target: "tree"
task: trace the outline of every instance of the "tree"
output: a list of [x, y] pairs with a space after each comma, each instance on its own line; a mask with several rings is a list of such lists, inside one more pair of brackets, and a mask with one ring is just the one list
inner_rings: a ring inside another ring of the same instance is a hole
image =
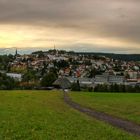
[[119, 92], [121, 92], [125, 93], [126, 91], [126, 86], [124, 85], [119, 85]]
[[43, 58], [44, 56], [44, 52], [42, 51], [37, 51], [32, 53], [32, 54], [38, 55], [38, 58]]
[[52, 72], [51, 72], [47, 74], [46, 74], [41, 81], [41, 86], [43, 87], [47, 87], [52, 86], [52, 85], [57, 78], [56, 74]]
[[89, 74], [89, 78], [91, 78], [95, 77], [96, 74], [97, 76], [97, 70], [94, 68], [90, 70]]
[[3, 70], [8, 71], [9, 69], [9, 62], [12, 62], [14, 60], [14, 56], [12, 55], [1, 55], [0, 58], [0, 70]]
[[10, 90], [15, 88], [16, 87], [16, 83], [14, 79], [10, 77], [6, 76], [6, 74], [4, 74], [0, 73], [0, 90]]
[[108, 92], [109, 88], [108, 90], [108, 85], [104, 84], [100, 84], [96, 85], [96, 87], [94, 89], [95, 92]]
[[69, 67], [69, 62], [64, 60], [62, 60], [58, 61], [59, 62], [55, 61], [53, 62], [56, 68], [57, 66], [59, 69]]
[[39, 86], [39, 81], [38, 83], [39, 78], [40, 77], [38, 77], [36, 72], [32, 70], [28, 70], [22, 77], [22, 82], [20, 84], [21, 88], [26, 89], [32, 89]]
[[130, 79], [130, 75], [127, 73], [125, 76], [126, 79]]
[[29, 82], [36, 81], [37, 77], [35, 71], [28, 70], [22, 77], [22, 81], [25, 82]]
[[71, 87], [71, 90], [74, 91], [81, 91], [79, 80], [76, 81], [78, 82], [73, 83]]

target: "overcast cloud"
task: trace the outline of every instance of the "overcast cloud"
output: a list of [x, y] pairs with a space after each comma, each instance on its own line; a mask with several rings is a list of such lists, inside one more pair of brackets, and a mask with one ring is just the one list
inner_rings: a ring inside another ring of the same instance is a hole
[[[49, 47], [49, 42], [54, 41], [57, 45], [58, 43], [58, 48], [63, 48], [80, 50], [94, 51], [105, 51], [123, 53], [140, 53], [140, 0], [0, 0], [0, 29], [4, 32], [5, 36], [5, 40], [11, 40], [15, 40], [8, 43], [3, 41], [3, 33], [0, 34], [0, 39], [1, 47], [17, 46], [21, 45], [21, 47], [27, 46], [34, 47]], [[24, 39], [17, 39], [16, 35], [18, 29], [23, 33]], [[8, 35], [9, 31], [15, 35], [15, 39]], [[30, 28], [32, 28], [31, 33]], [[25, 35], [27, 32], [27, 36]]]

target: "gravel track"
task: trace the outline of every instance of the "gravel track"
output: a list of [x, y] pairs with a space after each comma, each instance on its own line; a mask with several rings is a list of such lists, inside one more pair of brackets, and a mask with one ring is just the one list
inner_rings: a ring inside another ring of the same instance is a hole
[[97, 111], [96, 110], [85, 107], [73, 101], [72, 101], [67, 92], [64, 92], [64, 99], [65, 103], [66, 103], [73, 108], [89, 116], [97, 119], [98, 120], [103, 121], [111, 125], [124, 130], [130, 133], [140, 136], [140, 125], [137, 124], [129, 121], [128, 120], [124, 120], [120, 118], [115, 117], [105, 113]]

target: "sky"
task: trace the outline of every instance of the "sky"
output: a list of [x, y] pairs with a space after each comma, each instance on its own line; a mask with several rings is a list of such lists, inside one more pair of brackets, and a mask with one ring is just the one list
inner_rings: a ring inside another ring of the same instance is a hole
[[52, 49], [55, 43], [56, 49], [62, 49], [78, 51], [95, 52], [127, 53], [140, 53], [140, 0], [0, 0], [0, 52], [5, 49], [8, 50], [16, 48], [20, 50], [26, 50], [26, 52], [33, 50], [39, 50]]

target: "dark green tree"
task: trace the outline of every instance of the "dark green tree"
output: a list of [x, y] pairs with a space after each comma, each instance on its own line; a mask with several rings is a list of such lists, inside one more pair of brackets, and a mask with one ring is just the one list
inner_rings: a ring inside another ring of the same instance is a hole
[[38, 80], [37, 79], [36, 72], [31, 70], [28, 70], [22, 77], [22, 82], [30, 82]]
[[45, 75], [41, 81], [41, 86], [43, 87], [47, 87], [52, 86], [52, 85], [57, 78], [56, 74], [52, 72], [49, 72], [49, 73]]
[[81, 91], [79, 80], [76, 81], [78, 82], [74, 82], [71, 87], [71, 90], [74, 91]]
[[13, 78], [6, 76], [6, 74], [4, 74], [0, 73], [0, 90], [10, 90], [16, 88], [17, 84]]

